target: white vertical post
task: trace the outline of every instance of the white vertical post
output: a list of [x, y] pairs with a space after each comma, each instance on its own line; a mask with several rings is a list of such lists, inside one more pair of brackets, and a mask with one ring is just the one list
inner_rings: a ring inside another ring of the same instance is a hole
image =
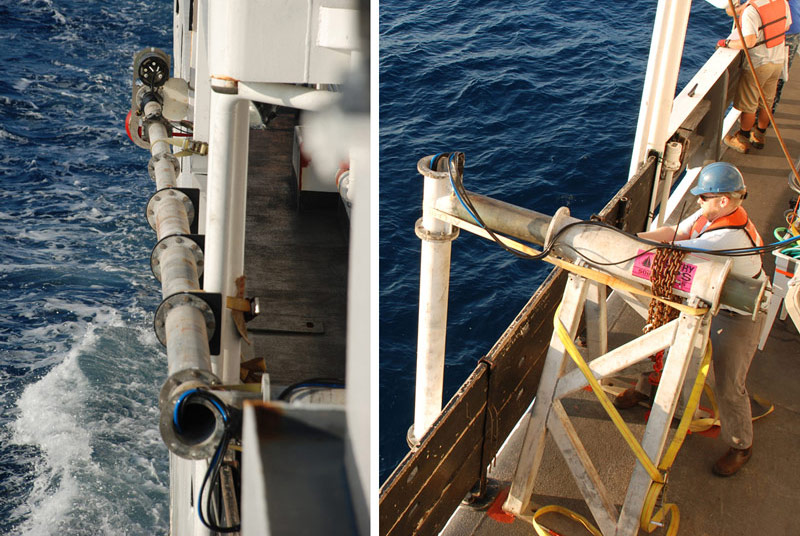
[[225, 383], [238, 383], [241, 354], [241, 339], [232, 320], [230, 311], [225, 307], [226, 297], [236, 295], [235, 279], [243, 273], [243, 243], [246, 191], [247, 157], [248, 143], [247, 102], [234, 95], [212, 91], [209, 152], [208, 163], [208, 196], [206, 216], [206, 243], [204, 277], [204, 291], [222, 294], [221, 344], [219, 358], [212, 358], [212, 372]]
[[[653, 149], [662, 154], [666, 142], [672, 133], [668, 132], [670, 116], [676, 88], [688, 20], [692, 0], [659, 0], [650, 51], [631, 163], [629, 177], [633, 177], [649, 151]], [[656, 177], [661, 170], [658, 165]]]
[[422, 241], [421, 256], [420, 291], [414, 426], [409, 435], [410, 441], [417, 445], [442, 410], [442, 398], [450, 267], [451, 243], [459, 232], [451, 225], [435, 218], [430, 212], [436, 199], [449, 193], [449, 185], [446, 172], [431, 171], [427, 163], [431, 157], [425, 157], [420, 162], [417, 167], [424, 177], [423, 216], [416, 224], [416, 234]]
[[372, 210], [377, 207], [376, 191], [371, 186], [369, 150], [369, 124], [366, 119], [354, 121], [354, 127], [361, 142], [350, 149], [350, 166], [353, 190], [349, 247], [347, 322], [350, 327], [347, 331], [346, 400], [348, 434], [346, 440], [349, 453], [345, 460], [355, 513], [360, 536], [368, 536], [370, 524], [370, 493], [371, 453], [370, 436], [370, 418], [373, 402], [377, 400], [375, 385], [372, 381], [371, 346], [377, 341], [370, 336], [373, 329], [371, 294], [377, 296], [377, 275], [373, 271], [368, 260], [371, 246], [376, 249], [377, 233], [373, 232], [378, 214]]

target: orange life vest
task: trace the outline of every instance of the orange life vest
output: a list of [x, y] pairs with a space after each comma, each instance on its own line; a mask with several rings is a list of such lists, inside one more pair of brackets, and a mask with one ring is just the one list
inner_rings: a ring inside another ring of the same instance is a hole
[[771, 48], [784, 44], [785, 40], [786, 22], [786, 0], [751, 0], [750, 4], [757, 10], [762, 23], [758, 30], [763, 30], [764, 36], [764, 40], [756, 43], [754, 47], [765, 43], [767, 48]]
[[754, 247], [762, 247], [764, 243], [755, 226], [749, 218], [746, 212], [742, 207], [738, 207], [735, 211], [728, 215], [715, 219], [706, 229], [702, 229], [708, 222], [707, 218], [702, 215], [695, 221], [691, 231], [691, 238], [696, 238], [707, 232], [720, 229], [743, 229], [747, 235]]

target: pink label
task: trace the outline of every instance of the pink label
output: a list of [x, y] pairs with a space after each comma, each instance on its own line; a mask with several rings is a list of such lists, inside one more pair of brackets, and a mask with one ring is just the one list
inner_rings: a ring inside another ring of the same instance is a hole
[[[644, 252], [644, 250], [639, 250], [632, 271], [632, 275], [650, 281], [652, 263], [655, 256], [655, 252]], [[698, 266], [686, 263], [682, 263], [673, 288], [689, 293], [693, 281]]]

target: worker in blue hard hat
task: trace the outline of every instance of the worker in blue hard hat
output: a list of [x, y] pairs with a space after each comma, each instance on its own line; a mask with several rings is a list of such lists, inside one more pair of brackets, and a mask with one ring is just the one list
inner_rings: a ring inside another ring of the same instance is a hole
[[[710, 337], [712, 342], [715, 385], [721, 424], [721, 437], [730, 449], [713, 465], [713, 472], [721, 476], [729, 476], [737, 472], [749, 459], [752, 453], [752, 419], [750, 402], [745, 383], [750, 364], [756, 351], [765, 316], [761, 311], [753, 320], [753, 316], [726, 309], [724, 304], [712, 322]], [[698, 175], [697, 186], [689, 191], [696, 196], [700, 209], [676, 226], [665, 226], [652, 231], [638, 233], [639, 237], [662, 242], [671, 242], [676, 245], [711, 250], [723, 250], [763, 246], [763, 241], [741, 205], [747, 194], [742, 174], [736, 167], [726, 162], [715, 162], [704, 167]], [[759, 254], [733, 257], [732, 273], [761, 280], [765, 278]], [[615, 405], [622, 408], [631, 407], [648, 398], [643, 392], [645, 385], [641, 382], [637, 387], [626, 390], [617, 397]]]

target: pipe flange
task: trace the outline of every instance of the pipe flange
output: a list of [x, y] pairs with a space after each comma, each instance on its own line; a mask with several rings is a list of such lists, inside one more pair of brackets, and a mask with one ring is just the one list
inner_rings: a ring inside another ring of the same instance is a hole
[[[225, 432], [226, 424], [217, 407], [207, 399], [200, 398], [191, 404], [202, 406], [214, 418], [205, 423], [206, 428], [205, 432], [195, 436], [181, 434], [175, 426], [175, 407], [183, 394], [193, 389], [205, 389], [212, 383], [219, 383], [216, 377], [210, 372], [197, 369], [188, 369], [177, 373], [168, 379], [162, 388], [159, 398], [160, 417], [159, 422], [159, 428], [162, 438], [169, 451], [185, 459], [207, 459], [213, 456]], [[178, 375], [182, 375], [182, 379], [175, 379]]]
[[681, 163], [681, 156], [683, 145], [679, 142], [673, 141], [667, 143], [666, 147], [667, 147], [662, 165], [665, 170], [674, 172], [680, 169]]
[[216, 329], [216, 323], [215, 316], [211, 307], [205, 300], [191, 292], [181, 292], [172, 295], [163, 300], [156, 311], [154, 319], [154, 329], [158, 339], [161, 344], [166, 347], [166, 319], [169, 312], [175, 307], [187, 305], [191, 306], [202, 312], [206, 323], [207, 333], [210, 341]]
[[[174, 390], [180, 386], [189, 386], [186, 388], [205, 387], [222, 384], [218, 377], [208, 370], [192, 368], [181, 370], [169, 376], [160, 389], [158, 403], [160, 408], [164, 407]], [[181, 392], [185, 391], [187, 389], [182, 389]]]
[[407, 429], [406, 440], [407, 445], [412, 452], [418, 450], [421, 444], [421, 440], [416, 438], [414, 434], [414, 426], [413, 424]]
[[560, 207], [555, 213], [551, 219], [550, 225], [548, 227], [543, 245], [546, 248], [552, 245], [552, 241], [554, 237], [568, 222], [567, 220], [572, 219], [568, 207]]
[[724, 264], [723, 269], [718, 272], [716, 280], [712, 281], [708, 289], [713, 292], [709, 306], [713, 316], [718, 313], [721, 303], [722, 289], [732, 267], [733, 259], [727, 258]]
[[418, 172], [425, 177], [439, 180], [444, 179], [449, 180], [449, 173], [446, 171], [436, 171], [431, 169], [430, 165], [433, 159], [437, 155], [431, 155], [422, 158], [418, 161], [417, 168]]
[[415, 225], [415, 232], [418, 238], [426, 241], [435, 242], [449, 242], [454, 240], [459, 236], [460, 230], [458, 227], [452, 226], [450, 233], [443, 232], [439, 233], [430, 231], [423, 226], [423, 218], [419, 218]]
[[[193, 222], [195, 217], [195, 207], [190, 197], [178, 188], [174, 187], [168, 187], [157, 191], [150, 198], [147, 203], [146, 210], [146, 217], [149, 224], [154, 231], [157, 231], [156, 220], [156, 203], [167, 197], [176, 197], [183, 202], [187, 215], [188, 222]], [[148, 165], [148, 171], [151, 169]]]
[[152, 273], [157, 280], [161, 283], [161, 256], [169, 247], [187, 247], [194, 256], [198, 279], [202, 275], [204, 263], [204, 252], [201, 244], [198, 243], [195, 235], [185, 235], [177, 234], [165, 237], [156, 244], [151, 253], [150, 264]]
[[174, 168], [175, 172], [176, 179], [180, 173], [180, 164], [177, 158], [172, 153], [166, 152], [167, 153], [162, 153], [152, 156], [148, 164], [148, 173], [150, 177], [154, 182], [156, 181], [155, 172], [155, 164], [162, 159], [166, 159], [171, 162]]

